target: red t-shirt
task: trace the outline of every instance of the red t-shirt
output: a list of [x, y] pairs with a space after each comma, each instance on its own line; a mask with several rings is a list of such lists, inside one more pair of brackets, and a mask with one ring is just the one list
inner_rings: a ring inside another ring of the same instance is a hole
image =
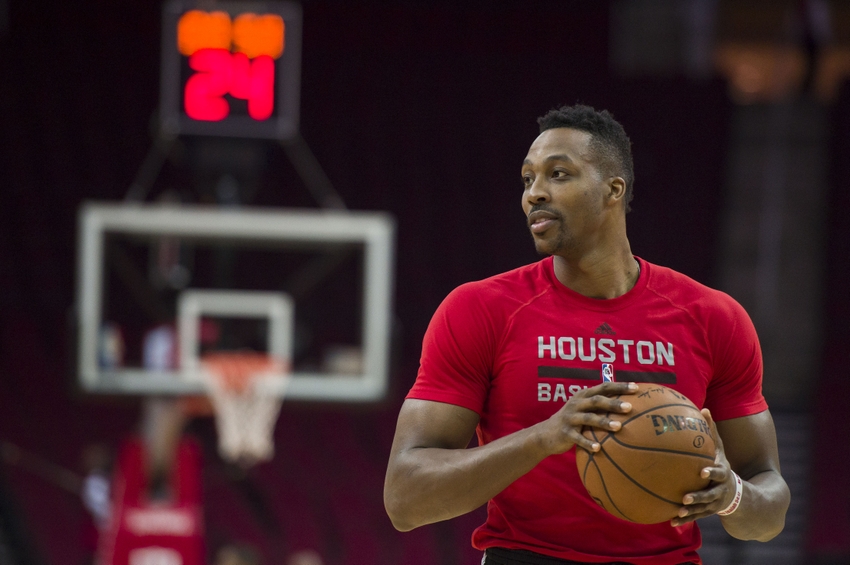
[[[408, 398], [445, 402], [471, 409], [481, 415], [476, 435], [482, 445], [550, 418], [579, 389], [600, 384], [603, 362], [613, 368], [615, 381], [659, 382], [683, 393], [699, 407], [708, 407], [717, 421], [751, 415], [768, 409], [761, 390], [762, 360], [756, 331], [744, 309], [728, 295], [701, 285], [678, 272], [640, 260], [641, 274], [635, 287], [623, 296], [608, 300], [590, 299], [567, 288], [556, 279], [552, 257], [485, 280], [462, 285], [449, 294], [435, 313], [424, 338], [420, 369]], [[488, 502], [487, 521], [473, 533], [473, 546], [482, 550], [492, 546], [529, 550], [558, 558], [590, 562], [622, 561], [658, 565], [699, 562], [700, 531], [693, 523], [675, 528], [668, 524], [636, 525], [608, 514], [590, 498], [579, 479], [573, 450], [547, 458]]]

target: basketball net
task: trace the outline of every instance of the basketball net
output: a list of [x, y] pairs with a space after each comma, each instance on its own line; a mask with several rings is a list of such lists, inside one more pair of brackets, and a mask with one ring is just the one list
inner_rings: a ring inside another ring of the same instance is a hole
[[236, 352], [217, 352], [204, 355], [201, 360], [201, 374], [213, 408], [218, 436], [219, 453], [226, 460], [246, 466], [271, 459], [274, 454], [273, 434], [283, 398], [282, 393], [288, 383], [287, 366], [283, 361], [264, 354], [240, 351]]

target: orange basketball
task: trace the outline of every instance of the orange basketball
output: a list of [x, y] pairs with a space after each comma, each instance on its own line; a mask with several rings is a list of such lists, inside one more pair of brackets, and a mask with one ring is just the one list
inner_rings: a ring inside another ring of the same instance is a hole
[[650, 524], [668, 521], [676, 516], [685, 494], [706, 488], [710, 480], [701, 478], [701, 470], [714, 462], [715, 444], [709, 425], [696, 406], [682, 394], [662, 385], [642, 383], [637, 394], [615, 397], [632, 403], [632, 410], [627, 414], [608, 413], [608, 417], [623, 424], [617, 433], [594, 428], [585, 428], [582, 435], [600, 444], [600, 450], [596, 454], [576, 447], [576, 457], [579, 474], [590, 496], [608, 512], [620, 518], [641, 524]]

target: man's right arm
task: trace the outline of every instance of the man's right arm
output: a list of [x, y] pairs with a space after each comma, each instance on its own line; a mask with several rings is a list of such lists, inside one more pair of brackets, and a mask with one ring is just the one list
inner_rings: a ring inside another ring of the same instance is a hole
[[444, 403], [412, 399], [406, 400], [401, 408], [384, 486], [384, 503], [393, 525], [403, 531], [461, 515], [480, 507], [549, 455], [565, 452], [577, 444], [586, 449], [596, 451], [598, 447], [581, 435], [582, 426], [616, 430], [620, 424], [604, 417], [604, 412], [628, 412], [630, 405], [608, 397], [633, 391], [628, 383], [606, 383], [583, 391], [570, 399], [565, 406], [549, 419], [481, 446], [467, 449], [478, 422], [478, 414], [465, 408]]

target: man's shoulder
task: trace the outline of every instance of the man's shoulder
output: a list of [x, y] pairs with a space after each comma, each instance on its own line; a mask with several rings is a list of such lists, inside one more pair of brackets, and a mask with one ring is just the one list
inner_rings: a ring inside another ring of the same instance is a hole
[[552, 285], [547, 274], [547, 266], [551, 267], [551, 257], [545, 259], [482, 279], [465, 283], [457, 287], [451, 294], [459, 294], [467, 298], [474, 296], [487, 301], [494, 299], [515, 299], [527, 296], [532, 296]]
[[677, 291], [684, 293], [699, 295], [711, 295], [721, 292], [702, 283], [683, 273], [668, 267], [662, 265], [646, 262], [649, 266], [651, 275], [649, 285], [656, 290]]
[[651, 275], [648, 284], [649, 290], [656, 295], [665, 299], [675, 306], [703, 316], [719, 315], [723, 317], [734, 317], [744, 312], [743, 307], [731, 296], [725, 292], [702, 283], [685, 274], [668, 267], [649, 263]]
[[459, 314], [465, 313], [478, 318], [494, 321], [498, 319], [505, 320], [517, 311], [551, 289], [551, 281], [547, 273], [547, 265], [551, 266], [551, 257], [537, 262], [523, 266], [479, 280], [464, 283], [457, 287], [443, 300], [440, 309], [444, 311]]

